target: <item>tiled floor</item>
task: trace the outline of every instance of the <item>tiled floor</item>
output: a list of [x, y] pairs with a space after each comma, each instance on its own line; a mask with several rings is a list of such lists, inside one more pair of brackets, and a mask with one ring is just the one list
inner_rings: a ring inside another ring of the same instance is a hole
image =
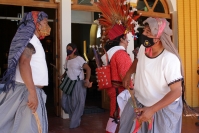
[[[53, 113], [53, 109], [51, 107], [53, 100], [49, 102], [47, 98], [47, 103], [49, 103], [47, 109], [48, 113], [49, 129], [49, 133], [105, 133], [105, 130], [109, 114], [108, 110], [102, 113], [88, 114], [84, 114], [82, 117], [81, 125], [78, 128], [72, 129], [69, 128], [69, 123], [70, 123], [69, 119], [63, 119], [59, 117], [58, 117]], [[199, 119], [195, 118], [187, 117], [183, 117], [182, 130], [182, 132], [180, 133], [199, 133], [199, 126], [197, 126], [196, 127], [195, 122], [199, 122]], [[101, 101], [99, 97], [98, 91], [93, 92], [95, 93], [87, 93], [86, 107], [87, 106], [98, 106], [98, 108], [101, 104]], [[199, 111], [199, 108], [197, 108], [195, 109]], [[50, 107], [51, 109], [48, 108]]]
[[[89, 114], [83, 115], [82, 119], [81, 124], [78, 128], [74, 129], [69, 129], [69, 119], [63, 119], [52, 114], [49, 114], [49, 133], [105, 133], [105, 129], [108, 117], [108, 111], [106, 111], [103, 113]], [[197, 118], [185, 117], [183, 117], [182, 129], [182, 133], [199, 133], [199, 127], [197, 126], [195, 126], [195, 122], [199, 121]]]

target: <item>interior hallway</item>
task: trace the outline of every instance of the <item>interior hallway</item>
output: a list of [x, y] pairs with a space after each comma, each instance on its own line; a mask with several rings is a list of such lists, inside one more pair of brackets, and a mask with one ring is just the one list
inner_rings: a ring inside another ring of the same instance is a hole
[[[73, 129], [69, 129], [69, 119], [63, 119], [59, 117], [57, 117], [51, 113], [49, 111], [48, 117], [49, 115], [49, 133], [105, 133], [106, 124], [108, 119], [109, 114], [108, 111], [106, 111], [102, 113], [88, 114], [83, 115], [82, 119], [81, 124], [78, 128]], [[199, 126], [195, 126], [195, 122], [199, 122], [199, 119], [195, 118], [187, 117], [183, 117], [182, 130], [182, 132], [180, 133], [199, 133]]]

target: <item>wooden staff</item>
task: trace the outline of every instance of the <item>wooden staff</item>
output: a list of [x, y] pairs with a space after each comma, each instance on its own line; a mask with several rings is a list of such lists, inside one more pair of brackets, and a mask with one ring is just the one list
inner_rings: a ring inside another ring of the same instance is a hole
[[134, 96], [134, 94], [132, 94], [132, 92], [128, 86], [128, 90], [130, 94], [132, 99], [133, 106], [136, 110], [138, 108], [137, 105], [136, 100]]
[[33, 112], [34, 117], [35, 117], [38, 129], [38, 133], [42, 133], [42, 128], [38, 115], [36, 111], [34, 114]]

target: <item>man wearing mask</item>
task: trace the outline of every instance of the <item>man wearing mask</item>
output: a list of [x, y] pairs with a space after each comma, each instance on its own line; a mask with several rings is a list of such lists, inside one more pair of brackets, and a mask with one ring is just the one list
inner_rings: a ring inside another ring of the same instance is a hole
[[182, 112], [183, 110], [182, 83], [184, 78], [183, 75], [182, 66], [179, 55], [172, 42], [170, 36], [172, 35], [172, 31], [169, 27], [169, 23], [166, 19], [158, 18], [153, 18], [149, 17], [144, 21], [145, 27], [142, 36], [142, 43], [137, 57], [123, 80], [123, 86], [128, 87], [129, 85], [130, 75], [136, 72], [135, 80], [134, 85], [134, 95], [136, 99], [138, 108], [134, 108], [131, 106], [132, 102], [130, 98], [125, 107], [121, 116], [120, 127], [119, 133], [130, 133], [134, 132], [141, 133], [181, 133]]
[[48, 71], [45, 57], [45, 53], [40, 40], [51, 34], [50, 33], [51, 29], [48, 24], [48, 15], [42, 11], [41, 12], [35, 11], [31, 11], [33, 12], [26, 13], [21, 21], [18, 29], [11, 43], [8, 60], [8, 68], [1, 82], [4, 84], [3, 91], [0, 95], [0, 133], [35, 133], [39, 132], [46, 133], [48, 132], [48, 125], [46, 109], [45, 104], [46, 100], [46, 96], [42, 88], [48, 85]]

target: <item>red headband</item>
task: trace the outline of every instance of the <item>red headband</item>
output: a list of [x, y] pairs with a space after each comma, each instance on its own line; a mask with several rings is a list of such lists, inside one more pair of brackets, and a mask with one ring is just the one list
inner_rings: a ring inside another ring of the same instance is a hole
[[39, 12], [37, 11], [32, 11], [32, 16], [34, 20], [35, 25], [36, 25], [38, 17]]
[[112, 29], [109, 30], [108, 35], [109, 39], [112, 40], [119, 36], [122, 36], [120, 35], [125, 34], [125, 29], [123, 25], [115, 24], [117, 25], [114, 25]]

